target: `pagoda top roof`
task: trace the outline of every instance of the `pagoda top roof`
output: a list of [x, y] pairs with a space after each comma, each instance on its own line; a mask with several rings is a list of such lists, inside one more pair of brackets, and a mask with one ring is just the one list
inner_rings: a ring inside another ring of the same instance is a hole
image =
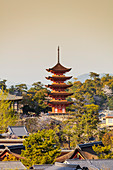
[[67, 68], [62, 65], [59, 63], [57, 63], [54, 67], [47, 69], [45, 69], [49, 72], [54, 72], [52, 73], [57, 72], [68, 72], [72, 69], [71, 68]]
[[59, 46], [58, 49], [58, 61], [56, 65], [54, 67], [47, 69], [45, 69], [49, 72], [55, 73], [60, 72], [64, 73], [70, 71], [71, 69], [72, 68], [67, 68], [60, 64], [59, 55]]

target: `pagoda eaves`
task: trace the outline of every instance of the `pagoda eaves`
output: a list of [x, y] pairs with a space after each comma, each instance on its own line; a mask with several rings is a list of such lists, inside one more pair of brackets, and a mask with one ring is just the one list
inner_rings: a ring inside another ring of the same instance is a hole
[[69, 93], [64, 91], [65, 92], [52, 92], [48, 95], [51, 97], [59, 96], [63, 96], [67, 97], [73, 95], [73, 93]]
[[59, 91], [59, 88], [65, 89], [71, 87], [73, 85], [64, 84], [66, 83], [62, 84], [64, 83], [60, 84], [62, 83], [57, 84], [55, 83], [56, 84], [52, 83], [54, 84], [49, 85], [51, 84], [45, 86], [48, 87], [52, 89], [57, 88], [58, 88]]
[[50, 76], [45, 78], [52, 81], [58, 80], [61, 81], [65, 81], [71, 79], [73, 77], [71, 76], [67, 76], [69, 77], [64, 76], [60, 76], [56, 75], [58, 76]]

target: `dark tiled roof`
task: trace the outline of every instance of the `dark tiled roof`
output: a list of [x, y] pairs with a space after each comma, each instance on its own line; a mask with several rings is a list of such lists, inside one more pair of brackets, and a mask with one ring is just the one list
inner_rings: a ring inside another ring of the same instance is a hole
[[0, 145], [0, 149], [5, 149], [5, 146], [4, 145]]
[[95, 145], [97, 146], [98, 145], [104, 146], [102, 142], [101, 141], [97, 141], [97, 142], [88, 143], [84, 144], [78, 144], [79, 148], [84, 149], [82, 148], [87, 148], [91, 147]]
[[16, 149], [25, 149], [25, 146], [22, 144], [18, 145], [15, 145], [7, 146], [9, 150], [10, 149], [12, 151]]
[[0, 168], [3, 170], [4, 170], [8, 169], [6, 170], [11, 169], [23, 169], [23, 170], [27, 168], [19, 161], [0, 161]]
[[8, 131], [9, 131], [11, 135], [15, 135], [19, 137], [24, 136], [29, 136], [28, 132], [25, 126], [8, 126]]

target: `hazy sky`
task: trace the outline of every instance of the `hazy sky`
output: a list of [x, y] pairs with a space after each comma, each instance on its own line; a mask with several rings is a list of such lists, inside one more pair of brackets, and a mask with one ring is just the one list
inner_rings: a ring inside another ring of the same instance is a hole
[[6, 79], [10, 82], [21, 83], [25, 83], [30, 84], [34, 82], [41, 81], [44, 83], [50, 83], [44, 77], [50, 75], [45, 69], [51, 67], [56, 64], [57, 60], [57, 50], [58, 44], [60, 47], [60, 56], [61, 64], [67, 67], [72, 67], [70, 74], [75, 77], [81, 74], [88, 73], [92, 71], [99, 73], [113, 73], [113, 0], [0, 0], [0, 79]]

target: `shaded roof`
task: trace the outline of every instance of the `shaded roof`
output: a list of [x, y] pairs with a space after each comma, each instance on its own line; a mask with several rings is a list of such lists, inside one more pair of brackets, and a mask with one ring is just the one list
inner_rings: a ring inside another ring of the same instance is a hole
[[26, 167], [19, 161], [0, 161], [0, 168], [4, 169], [2, 170], [7, 169], [26, 169]]
[[70, 159], [66, 161], [67, 163], [72, 164], [79, 164], [81, 168], [86, 167], [90, 168], [88, 169], [91, 170], [101, 170], [99, 169], [106, 170], [112, 170], [113, 168], [113, 159], [99, 159], [85, 160], [78, 160]]
[[10, 135], [15, 135], [19, 137], [24, 136], [29, 136], [28, 132], [25, 126], [8, 126], [8, 130], [10, 133]]

